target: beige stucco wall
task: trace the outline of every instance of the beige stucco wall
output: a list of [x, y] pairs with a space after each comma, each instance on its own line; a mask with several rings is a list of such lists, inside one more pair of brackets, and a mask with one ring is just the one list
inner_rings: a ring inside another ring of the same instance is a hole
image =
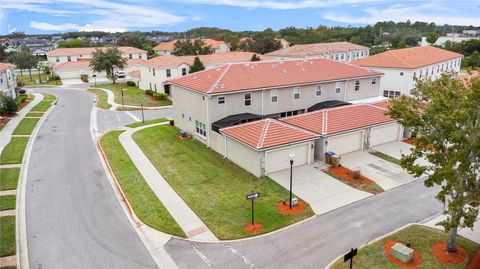
[[188, 132], [196, 137], [200, 141], [203, 143], [207, 143], [205, 139], [195, 134], [195, 120], [205, 123], [207, 128], [207, 135], [209, 127], [207, 123], [207, 111], [206, 102], [203, 98], [203, 95], [187, 90], [183, 90], [179, 88], [172, 84], [172, 100], [175, 105], [174, 113], [174, 117], [175, 125], [180, 129]]
[[[66, 62], [68, 61], [68, 56], [47, 56], [47, 60], [53, 65]], [[70, 55], [71, 59], [71, 61], [77, 61], [79, 57], [80, 58], [92, 58], [92, 54], [84, 54], [80, 55]], [[145, 53], [132, 53], [131, 55], [131, 59], [137, 59], [141, 58], [146, 60], [147, 58], [147, 54]], [[127, 59], [130, 59], [130, 54], [128, 53], [123, 53], [122, 56]], [[58, 57], [58, 62], [57, 60]]]
[[264, 152], [260, 152], [253, 149], [243, 144], [232, 139], [227, 137], [227, 142], [226, 157], [239, 166], [256, 176], [259, 177], [263, 175], [262, 163], [262, 159], [264, 155]]
[[[140, 66], [141, 77], [140, 88], [145, 90], [150, 89], [151, 84], [151, 90], [155, 90], [155, 86], [156, 84], [157, 92], [163, 93], [164, 89], [162, 84], [167, 80], [170, 80], [178, 78], [182, 76], [182, 69], [186, 68], [185, 69], [186, 73], [189, 74], [189, 65], [185, 64], [180, 65], [175, 67], [161, 68], [145, 66]], [[170, 69], [171, 76], [167, 78], [167, 69]]]

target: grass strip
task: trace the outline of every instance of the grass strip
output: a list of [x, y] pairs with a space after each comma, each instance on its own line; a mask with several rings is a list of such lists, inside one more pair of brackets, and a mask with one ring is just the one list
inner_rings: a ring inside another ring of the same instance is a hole
[[13, 132], [13, 135], [28, 135], [32, 134], [33, 131], [40, 119], [38, 118], [23, 118]]
[[162, 118], [158, 119], [147, 120], [143, 123], [144, 122], [138, 122], [127, 125], [125, 126], [132, 128], [140, 127], [146, 125], [152, 124], [165, 122], [169, 120], [168, 119]]
[[4, 210], [8, 210], [15, 209], [16, 196], [14, 195], [3, 195], [5, 196], [0, 196], [0, 211]]
[[91, 89], [87, 90], [93, 93], [97, 96], [97, 100], [96, 103], [97, 107], [104, 109], [108, 109], [111, 108], [111, 105], [107, 102], [108, 96], [106, 92], [102, 90], [89, 88]]
[[401, 166], [401, 162], [400, 160], [390, 156], [378, 151], [372, 151], [368, 153], [385, 160], [387, 161], [395, 164]]
[[6, 217], [1, 217], [0, 220], [0, 257], [15, 255], [15, 248], [16, 250], [15, 241], [15, 216], [8, 216]]
[[27, 137], [12, 137], [10, 142], [3, 150], [0, 156], [0, 164], [19, 164], [22, 162], [26, 146], [28, 142], [29, 138]]
[[20, 168], [0, 168], [0, 191], [16, 189], [17, 187], [20, 172]]

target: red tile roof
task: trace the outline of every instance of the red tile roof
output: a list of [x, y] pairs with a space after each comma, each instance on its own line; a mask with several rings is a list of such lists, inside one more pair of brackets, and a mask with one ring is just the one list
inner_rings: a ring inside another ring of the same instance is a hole
[[433, 64], [444, 61], [462, 57], [463, 55], [439, 48], [430, 46], [425, 46], [423, 47], [416, 47], [393, 50], [387, 51], [364, 58], [353, 61], [351, 63], [361, 66], [372, 67], [401, 68], [411, 69]]
[[321, 135], [328, 135], [366, 127], [381, 124], [395, 122], [395, 120], [386, 115], [384, 108], [368, 104], [359, 104], [357, 105], [350, 105], [316, 111], [295, 116], [281, 119], [281, 121]]
[[[103, 49], [106, 47], [85, 47], [81, 48], [58, 48], [48, 53], [47, 56], [51, 57], [62, 56], [86, 55], [89, 55], [93, 53], [97, 49]], [[148, 53], [144, 50], [142, 50], [137, 48], [125, 46], [122, 46], [117, 48], [124, 54], [137, 53]]]
[[[163, 42], [154, 47], [153, 50], [158, 51], [173, 51], [175, 48], [175, 44], [177, 40], [173, 40], [168, 42]], [[211, 48], [219, 48], [220, 46], [221, 45], [225, 43], [226, 44], [224, 41], [220, 41], [212, 39], [202, 39], [205, 44], [205, 46], [211, 46]], [[194, 39], [191, 40], [194, 41]]]
[[1, 63], [0, 61], [0, 72], [4, 71], [8, 69], [15, 68], [16, 66], [12, 64], [8, 63]]
[[328, 53], [334, 53], [350, 51], [357, 50], [367, 50], [367, 47], [347, 42], [332, 42], [328, 43], [304, 44], [298, 45], [294, 45], [287, 48], [282, 49], [268, 53], [265, 55], [280, 57], [296, 57], [317, 56]]
[[286, 87], [294, 85], [311, 84], [326, 81], [331, 81], [362, 77], [379, 76], [383, 73], [370, 70], [353, 65], [343, 63], [332, 60], [320, 58], [314, 59], [289, 60], [285, 61], [273, 61], [242, 63], [231, 64], [212, 69], [206, 70], [185, 76], [171, 81], [172, 84], [182, 87], [205, 93], [219, 93], [239, 91], [253, 89], [280, 87]]
[[273, 119], [265, 119], [221, 129], [220, 132], [244, 143], [253, 148], [258, 150], [270, 148], [282, 145], [311, 140], [317, 138], [317, 135], [313, 133], [281, 122]]
[[[206, 55], [200, 55], [198, 56], [203, 64], [207, 66], [212, 65], [219, 65], [231, 63], [242, 62], [246, 62], [250, 61], [254, 53], [250, 52], [226, 52], [224, 53], [218, 53]], [[158, 68], [162, 68], [177, 67], [182, 64], [192, 65], [194, 60], [195, 56], [158, 56], [147, 61], [145, 65]]]

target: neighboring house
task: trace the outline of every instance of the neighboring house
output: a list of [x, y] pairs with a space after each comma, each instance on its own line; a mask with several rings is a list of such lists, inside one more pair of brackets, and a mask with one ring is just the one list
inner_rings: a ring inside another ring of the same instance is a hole
[[26, 39], [25, 42], [25, 46], [29, 49], [32, 54], [38, 56], [42, 55], [46, 55], [51, 50], [53, 46], [50, 41], [51, 40], [45, 39], [37, 39], [33, 38], [31, 39]]
[[[159, 56], [146, 61], [145, 63], [140, 69], [141, 75], [140, 88], [153, 90], [157, 92], [162, 92], [170, 94], [170, 85], [163, 83], [168, 80], [172, 80], [189, 74], [189, 66], [193, 64], [195, 56]], [[224, 53], [218, 53], [207, 55], [198, 55], [201, 61], [207, 69], [213, 68], [220, 65], [239, 62], [249, 62], [254, 54], [250, 52], [228, 52]]]
[[280, 42], [281, 43], [281, 47], [284, 48], [288, 48], [290, 47], [290, 43], [286, 40], [282, 38], [277, 38], [276, 40]]
[[[443, 47], [444, 45], [447, 41], [454, 43], [459, 43], [463, 41], [467, 41], [469, 40], [476, 39], [478, 40], [480, 38], [476, 37], [468, 36], [456, 34], [456, 35], [441, 36], [439, 37], [438, 38], [434, 44], [434, 45]], [[421, 41], [419, 43], [420, 46], [428, 46], [433, 44], [428, 43], [426, 37], [422, 37]]]
[[[203, 43], [204, 41], [205, 46], [210, 46], [214, 50], [213, 53], [222, 53], [229, 52], [230, 50], [230, 46], [226, 43], [224, 41], [220, 41], [212, 39], [202, 39]], [[175, 48], [175, 43], [179, 40], [174, 40], [167, 42], [163, 42], [152, 49], [155, 51], [160, 55], [163, 56], [171, 56]], [[194, 39], [192, 39], [193, 43]]]
[[[82, 48], [58, 48], [48, 53], [47, 56], [48, 61], [53, 65], [62, 63], [67, 62], [72, 62], [76, 61], [80, 59], [88, 59], [92, 58], [92, 54], [97, 49], [103, 49], [106, 47], [84, 47]], [[132, 47], [125, 46], [117, 48], [121, 51], [123, 57], [127, 59], [147, 59], [147, 51]]]
[[295, 45], [265, 54], [265, 55], [279, 59], [300, 58], [327, 58], [335, 60], [344, 62], [348, 62], [352, 61], [356, 59], [367, 57], [369, 55], [369, 51], [368, 47], [363, 46], [347, 42], [333, 42], [329, 43], [323, 43], [309, 44]]
[[225, 154], [225, 138], [221, 133], [220, 129], [265, 118], [279, 119], [333, 106], [340, 105], [348, 105], [348, 101], [380, 96], [380, 80], [382, 73], [328, 59], [311, 59], [242, 63], [230, 64], [199, 72], [171, 81], [172, 87], [172, 100], [175, 105], [174, 120], [177, 127], [192, 134], [200, 141], [221, 154]]
[[16, 86], [17, 86], [15, 70], [16, 66], [12, 64], [4, 63], [0, 63], [0, 94], [5, 96], [9, 96], [13, 98], [16, 98], [17, 94], [15, 90]]
[[461, 62], [463, 55], [438, 48], [429, 46], [423, 47], [416, 47], [386, 51], [366, 58], [357, 60], [352, 62], [353, 64], [372, 69], [384, 73], [381, 85], [383, 96], [388, 97], [396, 97], [402, 95], [409, 95], [415, 87], [417, 79], [426, 79], [437, 80], [443, 73], [451, 72], [456, 75], [460, 70]]

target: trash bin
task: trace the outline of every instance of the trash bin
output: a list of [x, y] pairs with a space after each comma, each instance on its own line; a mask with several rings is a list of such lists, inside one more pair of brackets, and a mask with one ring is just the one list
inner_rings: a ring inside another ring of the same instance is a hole
[[327, 164], [331, 164], [332, 162], [331, 156], [332, 157], [334, 154], [335, 156], [335, 153], [331, 151], [327, 151], [326, 153], [325, 151], [325, 161]]
[[340, 161], [341, 157], [338, 155], [334, 155], [332, 156], [331, 157], [332, 166], [334, 167], [339, 167], [340, 165]]

